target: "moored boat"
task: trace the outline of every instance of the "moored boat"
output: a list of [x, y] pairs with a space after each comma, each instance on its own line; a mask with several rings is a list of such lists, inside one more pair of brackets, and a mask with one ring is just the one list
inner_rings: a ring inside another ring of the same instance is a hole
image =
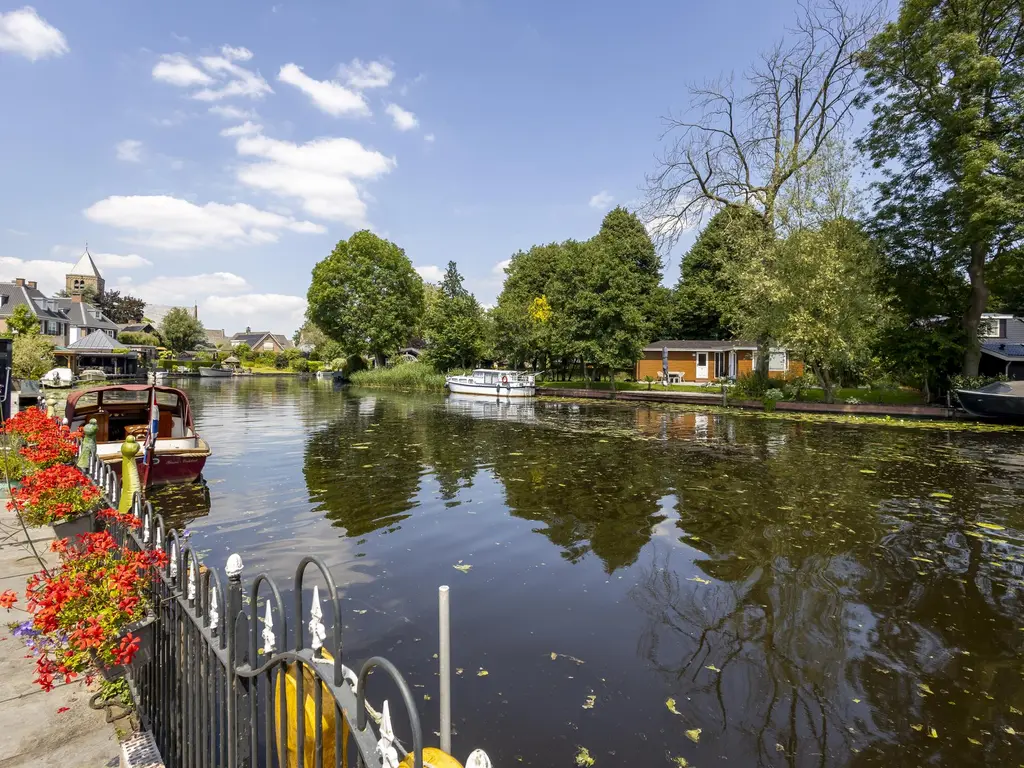
[[121, 446], [128, 435], [132, 435], [145, 447], [138, 456], [140, 477], [146, 487], [175, 483], [187, 483], [198, 479], [211, 452], [209, 445], [195, 431], [190, 405], [184, 392], [170, 387], [142, 384], [128, 384], [117, 386], [95, 387], [71, 393], [67, 400], [65, 415], [72, 430], [79, 430], [94, 418], [97, 423], [97, 456], [119, 474], [122, 463]]
[[102, 381], [106, 379], [106, 373], [99, 369], [83, 369], [79, 375], [79, 380], [84, 381]]
[[460, 394], [480, 395], [494, 397], [531, 397], [535, 395], [536, 388], [534, 375], [511, 370], [475, 369], [471, 375], [458, 375], [446, 376], [446, 384], [450, 392]]
[[66, 388], [71, 387], [73, 379], [73, 374], [70, 368], [64, 367], [52, 369], [40, 377], [40, 382], [44, 387], [53, 388]]
[[972, 415], [983, 418], [1013, 421], [1024, 421], [1024, 381], [1011, 381], [1009, 382], [996, 382], [975, 390], [957, 390], [956, 395], [963, 408]]
[[200, 367], [199, 372], [201, 377], [212, 378], [225, 378], [232, 377], [234, 374], [233, 370], [229, 368]]

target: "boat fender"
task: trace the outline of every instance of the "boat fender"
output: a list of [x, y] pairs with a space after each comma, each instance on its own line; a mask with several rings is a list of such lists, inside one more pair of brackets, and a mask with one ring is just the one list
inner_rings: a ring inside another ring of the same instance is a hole
[[503, 375], [502, 378], [502, 384], [504, 385], [508, 385], [508, 379], [507, 375]]

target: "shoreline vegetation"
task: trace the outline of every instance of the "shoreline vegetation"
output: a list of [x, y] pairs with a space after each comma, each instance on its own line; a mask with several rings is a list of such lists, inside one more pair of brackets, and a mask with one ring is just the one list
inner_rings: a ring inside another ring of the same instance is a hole
[[352, 385], [365, 388], [374, 388], [421, 392], [443, 393], [445, 389], [445, 374], [437, 373], [428, 363], [418, 362], [410, 362], [388, 367], [381, 367], [354, 372], [349, 378]]

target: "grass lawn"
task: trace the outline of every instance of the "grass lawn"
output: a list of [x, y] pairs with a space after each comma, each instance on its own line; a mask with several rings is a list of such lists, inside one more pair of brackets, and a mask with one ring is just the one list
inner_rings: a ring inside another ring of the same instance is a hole
[[[843, 403], [850, 398], [854, 398], [863, 403], [894, 405], [923, 405], [924, 402], [919, 391], [911, 389], [881, 390], [874, 390], [855, 388], [843, 388], [836, 391], [836, 403]], [[604, 381], [587, 383], [581, 380], [571, 381], [546, 381], [537, 385], [541, 387], [606, 390], [610, 390], [610, 382]], [[654, 383], [649, 389], [653, 392], [673, 391], [677, 392], [720, 393], [720, 388], [717, 383], [707, 387], [696, 384], [671, 385], [667, 387]], [[631, 390], [645, 392], [648, 388], [647, 382], [632, 382], [616, 381], [617, 391]], [[801, 395], [801, 401], [810, 402], [822, 402], [825, 396], [821, 389], [804, 389]]]
[[289, 368], [279, 369], [273, 366], [243, 365], [242, 368], [247, 371], [251, 371], [255, 373], [292, 374], [296, 375], [299, 373]]

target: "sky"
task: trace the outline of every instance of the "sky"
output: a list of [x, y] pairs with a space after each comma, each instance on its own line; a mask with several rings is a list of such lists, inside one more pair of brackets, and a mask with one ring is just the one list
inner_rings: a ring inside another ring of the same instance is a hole
[[[352, 232], [368, 228], [400, 245], [424, 279], [436, 281], [452, 259], [482, 304], [494, 303], [508, 258], [534, 244], [593, 236], [611, 206], [640, 204], [645, 174], [655, 170], [665, 114], [686, 112], [688, 84], [744, 71], [758, 52], [778, 39], [795, 16], [792, 1], [689, 3], [668, 0], [519, 2], [473, 0], [237, 1], [153, 3], [70, 0], [25, 5], [0, 0], [0, 280], [35, 279], [46, 293], [56, 291], [87, 243], [109, 286], [158, 304], [197, 305], [206, 328], [294, 331], [302, 322], [311, 268]], [[667, 262], [665, 283], [676, 282], [678, 258]]]

